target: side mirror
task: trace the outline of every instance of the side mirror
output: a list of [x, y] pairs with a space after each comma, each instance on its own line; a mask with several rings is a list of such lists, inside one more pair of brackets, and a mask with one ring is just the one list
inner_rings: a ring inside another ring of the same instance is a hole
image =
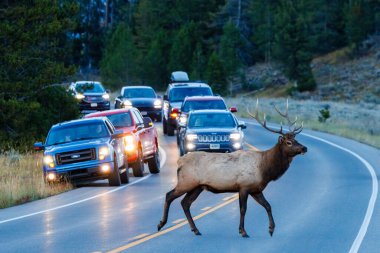
[[144, 124], [144, 128], [149, 128], [153, 126], [153, 123], [151, 118], [149, 117], [144, 117], [143, 120]]
[[164, 100], [168, 100], [168, 96], [166, 95], [164, 95], [163, 98]]
[[114, 139], [118, 139], [123, 137], [127, 134], [122, 131], [124, 130], [114, 130], [116, 131], [112, 134], [111, 138]]
[[238, 111], [236, 107], [232, 107], [228, 110], [230, 110], [230, 112], [234, 113]]
[[243, 121], [238, 121], [238, 127], [240, 127], [242, 129], [246, 129], [247, 128], [245, 122]]
[[110, 89], [106, 89], [106, 93], [110, 93]]
[[33, 147], [35, 151], [40, 151], [45, 149], [45, 148], [42, 142], [38, 142], [34, 144]]

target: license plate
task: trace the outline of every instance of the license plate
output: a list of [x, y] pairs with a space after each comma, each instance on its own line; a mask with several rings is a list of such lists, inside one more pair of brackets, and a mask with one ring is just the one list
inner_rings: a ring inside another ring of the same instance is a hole
[[141, 111], [141, 115], [145, 116], [146, 114], [147, 116], [147, 112], [145, 111]]
[[220, 144], [210, 144], [210, 149], [220, 149]]
[[91, 107], [97, 107], [97, 103], [91, 103]]

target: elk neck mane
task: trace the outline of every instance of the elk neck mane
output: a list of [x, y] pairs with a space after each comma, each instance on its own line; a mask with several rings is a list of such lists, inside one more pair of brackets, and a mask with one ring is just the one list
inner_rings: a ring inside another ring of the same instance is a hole
[[262, 158], [260, 167], [262, 171], [262, 175], [264, 180], [268, 182], [277, 180], [278, 179], [286, 172], [293, 158], [286, 155], [282, 149], [280, 144], [278, 142], [274, 147], [268, 150], [262, 152]]

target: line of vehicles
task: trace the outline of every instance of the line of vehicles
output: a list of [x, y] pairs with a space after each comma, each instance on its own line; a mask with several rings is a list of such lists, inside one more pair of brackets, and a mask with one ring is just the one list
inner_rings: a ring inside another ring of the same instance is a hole
[[104, 88], [100, 82], [90, 81], [82, 81], [71, 84], [69, 90], [78, 101], [79, 108], [84, 114], [84, 118], [54, 125], [48, 133], [45, 143], [39, 142], [34, 144], [34, 150], [44, 150], [43, 165], [44, 178], [46, 182], [58, 182], [64, 179], [72, 181], [108, 179], [109, 185], [116, 186], [129, 182], [129, 168], [135, 177], [143, 177], [145, 163], [152, 174], [160, 173], [160, 158], [158, 138], [158, 133], [152, 121], [163, 122], [163, 133], [172, 136], [176, 133], [177, 142], [180, 155], [195, 151], [220, 152], [231, 152], [242, 149], [244, 136], [245, 123], [239, 120], [232, 114], [238, 110], [234, 107], [228, 108], [222, 97], [214, 95], [211, 88], [206, 83], [189, 81], [186, 72], [178, 71], [172, 73], [171, 81], [163, 98], [156, 93], [152, 87], [146, 86], [126, 86], [121, 89], [121, 93], [115, 100], [114, 109], [111, 110], [110, 92]]

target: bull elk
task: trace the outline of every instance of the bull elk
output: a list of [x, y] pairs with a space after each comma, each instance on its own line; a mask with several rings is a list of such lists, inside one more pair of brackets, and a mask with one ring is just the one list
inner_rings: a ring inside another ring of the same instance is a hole
[[190, 207], [204, 189], [214, 193], [239, 192], [240, 218], [239, 233], [244, 237], [249, 237], [244, 227], [244, 222], [247, 205], [248, 195], [252, 196], [258, 203], [264, 207], [268, 215], [269, 221], [269, 232], [272, 237], [275, 228], [275, 224], [272, 214], [270, 205], [263, 195], [263, 191], [269, 182], [279, 179], [287, 170], [294, 157], [299, 154], [303, 154], [307, 152], [307, 148], [295, 140], [296, 135], [302, 131], [303, 123], [298, 128], [296, 124], [297, 118], [293, 121], [290, 120], [288, 114], [288, 102], [285, 113], [280, 112], [275, 106], [276, 111], [289, 122], [289, 131], [285, 134], [281, 125], [281, 130], [275, 130], [266, 126], [266, 119], [264, 114], [264, 121], [260, 122], [258, 110], [258, 100], [257, 102], [255, 115], [252, 115], [247, 108], [248, 113], [252, 117], [263, 127], [269, 131], [280, 135], [277, 144], [271, 149], [264, 151], [242, 150], [231, 153], [217, 153], [195, 152], [189, 153], [179, 159], [178, 164], [177, 177], [178, 181], [176, 187], [167, 193], [164, 207], [164, 211], [162, 219], [158, 225], [158, 231], [167, 223], [169, 209], [172, 201], [186, 193], [181, 203], [191, 229], [197, 235], [201, 235], [194, 222], [190, 212]]

